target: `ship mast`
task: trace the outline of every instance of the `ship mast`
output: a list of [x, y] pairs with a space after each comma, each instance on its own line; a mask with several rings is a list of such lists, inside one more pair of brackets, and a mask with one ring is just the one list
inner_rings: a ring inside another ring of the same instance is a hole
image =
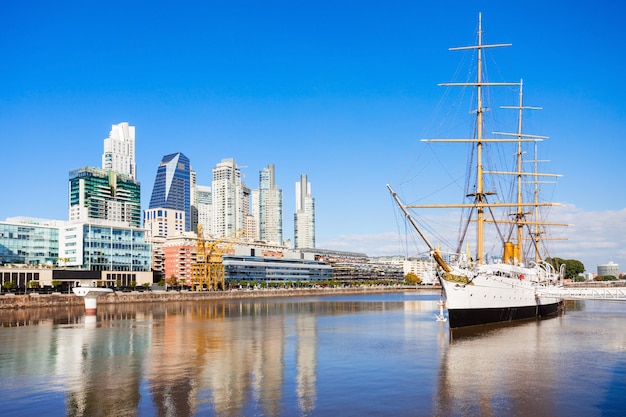
[[[522, 130], [523, 120], [523, 114], [524, 110], [541, 110], [541, 107], [524, 106], [523, 101], [523, 80], [520, 80], [519, 87], [519, 102], [518, 106], [500, 106], [504, 109], [514, 109], [518, 110], [518, 123], [516, 137], [517, 135], [517, 148], [516, 157], [517, 155], [516, 165], [517, 171], [513, 173], [516, 177], [517, 187], [517, 210], [514, 215], [517, 232], [516, 250], [514, 250], [514, 256], [519, 264], [523, 262], [523, 240], [524, 242], [523, 230], [526, 216], [531, 213], [524, 212], [524, 204], [522, 191], [523, 177], [528, 174], [524, 172], [523, 163], [523, 153], [522, 144], [526, 138], [536, 142], [548, 138], [544, 136], [530, 135], [524, 134]], [[506, 135], [506, 133], [494, 132], [496, 134]], [[536, 195], [535, 204], [539, 203]], [[536, 169], [534, 175], [539, 175]], [[498, 173], [502, 175], [507, 173]]]
[[490, 86], [517, 86], [517, 83], [499, 83], [483, 82], [483, 65], [482, 61], [483, 49], [499, 47], [511, 46], [511, 44], [482, 44], [482, 14], [479, 13], [479, 17], [477, 39], [477, 44], [472, 46], [449, 48], [450, 51], [465, 50], [477, 50], [477, 74], [475, 83], [444, 83], [439, 86], [451, 86], [476, 87], [477, 91], [476, 126], [476, 137], [472, 139], [435, 139], [425, 140], [428, 142], [475, 142], [476, 146], [476, 163], [477, 167], [476, 176], [476, 190], [474, 194], [470, 194], [466, 197], [474, 197], [474, 202], [470, 205], [448, 205], [444, 207], [456, 207], [463, 206], [476, 208], [477, 214], [477, 234], [476, 257], [475, 261], [479, 264], [485, 263], [484, 248], [484, 237], [485, 209], [490, 206], [487, 202], [487, 194], [484, 189], [483, 154], [482, 156], [484, 143], [491, 141], [483, 139], [483, 117], [484, 111], [482, 93], [482, 88]]

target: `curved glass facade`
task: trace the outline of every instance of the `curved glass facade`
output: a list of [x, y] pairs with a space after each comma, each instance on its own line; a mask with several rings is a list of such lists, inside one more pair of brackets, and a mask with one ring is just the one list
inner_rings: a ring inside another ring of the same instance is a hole
[[150, 209], [157, 208], [167, 208], [184, 211], [185, 215], [185, 231], [191, 231], [191, 203], [190, 198], [191, 194], [190, 179], [191, 171], [189, 159], [183, 153], [177, 153], [164, 156], [158, 168], [149, 206]]

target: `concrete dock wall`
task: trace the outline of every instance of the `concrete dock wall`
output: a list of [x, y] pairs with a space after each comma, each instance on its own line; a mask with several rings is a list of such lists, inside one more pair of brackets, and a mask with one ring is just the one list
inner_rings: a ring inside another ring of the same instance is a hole
[[[98, 304], [157, 303], [175, 301], [199, 301], [210, 300], [254, 298], [322, 296], [351, 294], [384, 293], [415, 290], [414, 286], [409, 287], [395, 286], [364, 286], [362, 287], [299, 289], [270, 289], [192, 292], [161, 291], [147, 292], [116, 292], [98, 297]], [[29, 294], [25, 295], [6, 295], [0, 296], [0, 309], [13, 309], [37, 307], [78, 306], [84, 305], [84, 300], [73, 294]], [[424, 289], [433, 289], [433, 287], [427, 287]]]

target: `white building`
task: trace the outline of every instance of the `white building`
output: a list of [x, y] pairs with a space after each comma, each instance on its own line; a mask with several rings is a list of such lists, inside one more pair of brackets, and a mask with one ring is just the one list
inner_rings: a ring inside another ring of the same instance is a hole
[[282, 201], [282, 190], [277, 187], [275, 183], [275, 169], [274, 164], [269, 164], [268, 167], [261, 169], [259, 177], [259, 189], [253, 190], [252, 194], [253, 208], [253, 216], [256, 221], [256, 236], [259, 240], [270, 243], [283, 244], [283, 239], [282, 216], [283, 212]]
[[311, 195], [311, 184], [307, 181], [307, 177], [304, 173], [301, 177], [301, 181], [296, 183], [296, 211], [294, 215], [294, 248], [298, 249], [309, 248], [315, 248], [315, 206], [314, 199]]
[[114, 171], [125, 174], [136, 180], [137, 176], [135, 157], [135, 127], [129, 125], [126, 121], [117, 125], [113, 125], [108, 138], [104, 139], [104, 152], [102, 156], [102, 168], [107, 171]]
[[201, 225], [205, 234], [212, 234], [213, 227], [212, 210], [212, 191], [210, 186], [197, 185], [195, 195], [196, 193], [195, 203], [196, 201], [197, 215], [198, 219], [197, 223]]
[[213, 234], [216, 238], [224, 237], [229, 235], [244, 227], [245, 217], [249, 213], [245, 211], [244, 192], [245, 185], [242, 183], [240, 170], [237, 166], [234, 158], [224, 159], [213, 169], [212, 194], [212, 212], [213, 226], [212, 230]]
[[436, 276], [436, 264], [433, 259], [428, 258], [426, 259], [407, 259], [403, 261], [403, 273], [406, 277], [406, 275], [411, 272], [417, 275], [421, 279], [423, 284], [433, 284], [437, 281]]
[[183, 234], [185, 231], [185, 212], [181, 210], [162, 208], [152, 208], [144, 210], [144, 228], [146, 231], [146, 237], [149, 242], [156, 237], [162, 237], [166, 238], [170, 236], [177, 236]]

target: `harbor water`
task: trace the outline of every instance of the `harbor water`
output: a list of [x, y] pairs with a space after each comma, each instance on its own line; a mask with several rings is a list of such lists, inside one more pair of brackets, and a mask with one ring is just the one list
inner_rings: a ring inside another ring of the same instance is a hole
[[456, 416], [622, 416], [626, 407], [626, 303], [606, 301], [567, 302], [563, 315], [548, 319], [451, 331], [446, 323], [437, 321], [439, 294], [435, 291], [409, 291], [396, 293], [112, 305], [100, 305], [96, 316], [86, 316], [82, 307], [0, 311], [0, 415], [7, 416]]

